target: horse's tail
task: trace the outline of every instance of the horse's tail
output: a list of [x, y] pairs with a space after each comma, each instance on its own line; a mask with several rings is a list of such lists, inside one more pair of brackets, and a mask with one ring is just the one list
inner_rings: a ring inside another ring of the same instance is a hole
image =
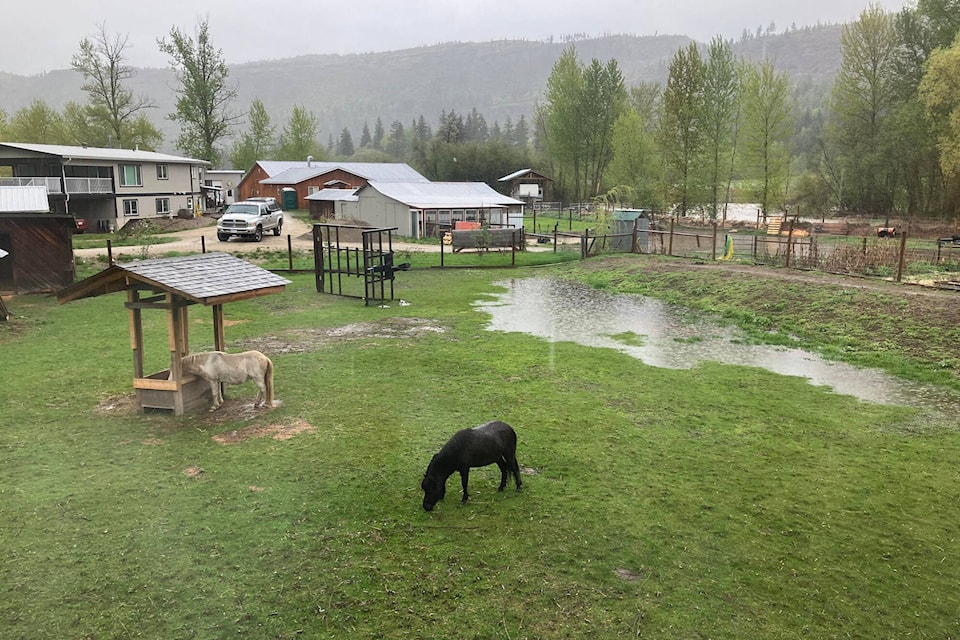
[[266, 364], [264, 376], [264, 380], [266, 391], [266, 397], [265, 401], [268, 407], [272, 408], [274, 404], [273, 366], [272, 361], [268, 358], [266, 358]]

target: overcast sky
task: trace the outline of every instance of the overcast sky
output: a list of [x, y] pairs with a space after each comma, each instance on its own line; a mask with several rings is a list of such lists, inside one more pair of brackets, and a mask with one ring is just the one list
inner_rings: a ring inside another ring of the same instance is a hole
[[[790, 27], [853, 21], [868, 4], [868, 0], [554, 0], [354, 0], [345, 3], [322, 0], [267, 0], [263, 2], [236, 0], [161, 0], [157, 2], [130, 2], [126, 0], [55, 0], [45, 3], [5, 2], [0, 17], [0, 71], [28, 75], [68, 67], [82, 37], [95, 35], [98, 23], [105, 22], [108, 34], [128, 34], [127, 63], [137, 67], [165, 67], [169, 60], [158, 51], [157, 39], [166, 36], [174, 25], [191, 34], [199, 17], [208, 18], [214, 42], [229, 64], [310, 54], [388, 51], [445, 42], [509, 39], [543, 40], [573, 34], [686, 35], [705, 42], [716, 35], [737, 39], [745, 28], [753, 32], [774, 22], [778, 33]], [[908, 0], [879, 0], [878, 4], [894, 12], [913, 2]]]

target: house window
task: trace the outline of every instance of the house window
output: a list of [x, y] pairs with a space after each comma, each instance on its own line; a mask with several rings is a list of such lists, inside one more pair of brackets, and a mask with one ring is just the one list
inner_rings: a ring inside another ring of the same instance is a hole
[[312, 185], [308, 185], [308, 195], [311, 195], [318, 192], [320, 187]]
[[142, 178], [140, 165], [120, 165], [120, 186], [142, 186]]
[[170, 211], [170, 203], [169, 198], [156, 198], [156, 214], [168, 214]]
[[156, 164], [157, 180], [168, 180], [168, 166], [165, 164]]
[[123, 200], [124, 216], [139, 216], [138, 201], [134, 199]]

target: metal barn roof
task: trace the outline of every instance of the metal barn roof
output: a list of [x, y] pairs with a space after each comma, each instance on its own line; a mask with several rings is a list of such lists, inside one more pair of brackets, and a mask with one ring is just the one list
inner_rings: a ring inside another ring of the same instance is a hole
[[371, 163], [331, 162], [314, 162], [309, 166], [303, 165], [289, 168], [277, 174], [271, 174], [272, 177], [259, 181], [263, 184], [271, 184], [294, 185], [338, 169], [365, 179], [369, 181], [388, 182], [427, 182], [427, 179], [405, 163]]
[[484, 182], [437, 182], [415, 183], [390, 183], [372, 182], [367, 186], [376, 190], [385, 196], [414, 208], [428, 209], [447, 208], [499, 208], [515, 205], [524, 205], [522, 201], [500, 194]]

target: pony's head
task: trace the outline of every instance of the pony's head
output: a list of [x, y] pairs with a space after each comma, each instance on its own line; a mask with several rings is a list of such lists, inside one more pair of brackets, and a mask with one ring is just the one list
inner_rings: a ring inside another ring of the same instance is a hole
[[425, 511], [431, 511], [437, 502], [441, 501], [445, 496], [446, 478], [436, 474], [434, 470], [434, 462], [437, 456], [434, 456], [424, 475], [423, 479], [421, 483], [421, 487], [424, 492], [423, 507]]

